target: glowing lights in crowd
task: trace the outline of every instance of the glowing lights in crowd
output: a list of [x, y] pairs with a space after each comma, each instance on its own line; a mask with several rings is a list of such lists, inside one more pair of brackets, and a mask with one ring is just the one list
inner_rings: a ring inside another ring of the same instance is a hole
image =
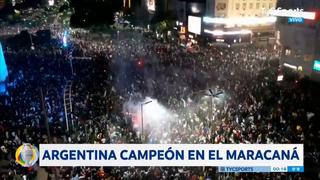
[[223, 39], [216, 39], [216, 42], [225, 42], [225, 40]]
[[205, 29], [204, 32], [207, 33], [212, 34], [214, 36], [232, 35], [239, 35], [252, 34], [252, 31], [250, 30], [246, 30], [234, 31], [230, 31], [214, 30], [213, 31], [211, 30]]
[[267, 17], [242, 17], [224, 18], [220, 18], [204, 17], [203, 20], [206, 23], [223, 24], [231, 26], [238, 25], [246, 26], [264, 24], [272, 24], [276, 22], [278, 18], [270, 16]]
[[278, 82], [283, 81], [284, 77], [284, 75], [280, 74], [282, 75], [278, 75], [277, 80]]
[[314, 20], [316, 16], [316, 13], [314, 12], [306, 12], [302, 9], [286, 9], [278, 8], [276, 9], [270, 9], [267, 13], [268, 15], [282, 17], [291, 17], [302, 18], [307, 19]]
[[65, 31], [63, 35], [63, 47], [67, 47], [68, 46], [67, 41], [67, 31]]
[[290, 68], [294, 70], [297, 70], [297, 66], [292, 65], [287, 63], [282, 64], [286, 67]]

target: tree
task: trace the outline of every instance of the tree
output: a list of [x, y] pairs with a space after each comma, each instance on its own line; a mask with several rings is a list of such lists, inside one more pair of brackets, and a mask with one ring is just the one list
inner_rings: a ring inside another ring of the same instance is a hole
[[163, 21], [161, 21], [156, 24], [156, 26], [155, 26], [157, 31], [160, 32], [165, 32], [169, 30], [172, 30], [174, 25], [174, 22], [173, 21], [165, 20]]

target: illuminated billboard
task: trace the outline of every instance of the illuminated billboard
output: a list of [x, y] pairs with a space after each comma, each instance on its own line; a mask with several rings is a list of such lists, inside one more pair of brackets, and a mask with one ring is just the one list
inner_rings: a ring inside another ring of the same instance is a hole
[[147, 5], [148, 11], [155, 11], [155, 0], [147, 0]]
[[201, 33], [201, 17], [192, 16], [188, 16], [188, 32], [194, 33], [200, 35]]
[[313, 70], [320, 72], [320, 60], [316, 60], [314, 61]]
[[268, 16], [266, 17], [232, 17], [228, 18], [214, 17], [204, 17], [203, 20], [204, 23], [215, 24], [224, 24], [230, 26], [236, 26], [234, 25], [241, 26], [249, 26], [253, 25], [270, 24], [274, 24], [277, 20], [277, 18], [276, 17]]

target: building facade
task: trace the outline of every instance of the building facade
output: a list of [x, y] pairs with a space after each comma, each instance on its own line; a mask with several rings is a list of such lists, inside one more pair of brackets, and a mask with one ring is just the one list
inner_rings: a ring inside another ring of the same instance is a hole
[[[214, 37], [214, 39], [224, 40], [227, 39], [232, 42], [240, 42], [244, 40], [249, 41], [247, 40], [253, 41], [269, 43], [269, 41], [275, 37], [275, 25], [276, 17], [270, 17], [266, 14], [269, 10], [276, 7], [277, 0], [208, 0], [206, 3], [206, 17], [204, 20], [204, 26], [206, 29], [205, 33], [211, 34], [216, 30], [223, 31], [225, 35], [224, 36]], [[248, 36], [250, 31], [250, 37]], [[247, 34], [244, 32], [248, 32]], [[216, 36], [215, 34], [212, 35]]]
[[207, 4], [213, 4], [215, 9], [214, 8], [213, 14], [212, 14], [210, 10], [212, 7], [208, 7], [208, 13], [207, 15], [214, 15], [214, 17], [262, 17], [266, 15], [267, 10], [276, 7], [276, 1], [278, 0], [208, 0], [210, 1], [214, 1]]
[[276, 7], [277, 0], [178, 0], [178, 24], [181, 24], [186, 27], [190, 27], [188, 20], [188, 16], [192, 16], [201, 17], [202, 21], [201, 26], [201, 36], [205, 37], [209, 41], [217, 41], [231, 43], [260, 41], [263, 40], [267, 43], [272, 39], [275, 43], [275, 27], [276, 17], [271, 17], [266, 14], [271, 9]]
[[176, 3], [177, 6], [176, 7], [178, 21], [184, 23], [186, 26], [188, 20], [188, 16], [197, 16], [201, 17], [205, 15], [206, 11], [206, 0], [177, 0]]

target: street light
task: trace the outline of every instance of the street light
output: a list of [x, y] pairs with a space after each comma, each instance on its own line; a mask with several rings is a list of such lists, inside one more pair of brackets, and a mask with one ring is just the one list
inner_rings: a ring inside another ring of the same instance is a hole
[[206, 96], [210, 96], [211, 97], [210, 100], [210, 115], [209, 120], [210, 118], [210, 124], [212, 124], [213, 114], [213, 100], [214, 98], [218, 98], [219, 95], [223, 93], [222, 91], [216, 92], [218, 93], [213, 93], [213, 92], [210, 88], [209, 90], [209, 94], [206, 94]]
[[31, 48], [30, 46], [31, 50], [34, 50], [35, 49], [34, 44], [32, 40], [32, 36], [33, 35], [29, 34], [31, 46]]
[[140, 138], [142, 141], [143, 133], [143, 106], [148, 104], [152, 102], [151, 100], [143, 103], [141, 103], [141, 131]]
[[[223, 93], [224, 92], [220, 91], [216, 93], [215, 93], [210, 89], [208, 89], [209, 93], [210, 94], [205, 94], [205, 96], [209, 96], [211, 97], [210, 102], [210, 108], [209, 106], [210, 110], [210, 118], [209, 116], [210, 121], [212, 121], [213, 113], [212, 108], [213, 110], [213, 98], [219, 98], [219, 95]], [[204, 94], [201, 92], [206, 91], [208, 90], [199, 90], [201, 91], [194, 92], [188, 95], [188, 97], [192, 95], [193, 94], [201, 94], [199, 93]]]

